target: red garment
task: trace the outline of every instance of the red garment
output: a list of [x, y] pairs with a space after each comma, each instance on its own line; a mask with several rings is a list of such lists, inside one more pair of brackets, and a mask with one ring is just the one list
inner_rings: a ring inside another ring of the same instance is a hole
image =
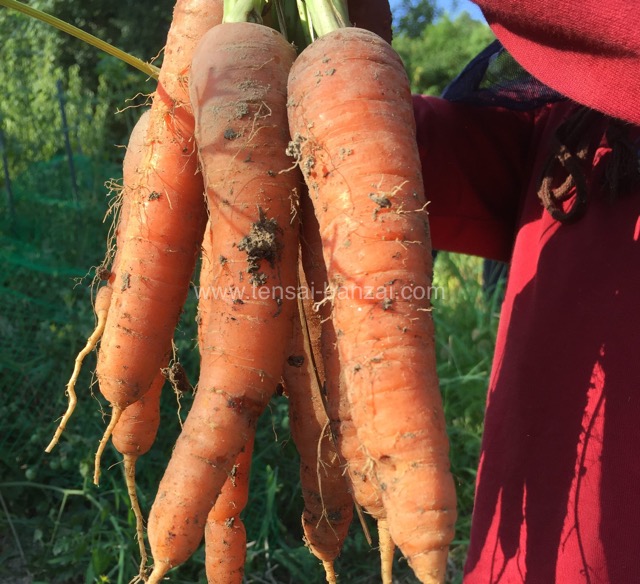
[[542, 82], [579, 103], [636, 124], [640, 123], [640, 7], [636, 0], [474, 0], [482, 9], [484, 15], [496, 36], [520, 64]]
[[537, 196], [539, 173], [548, 153], [549, 137], [575, 106], [563, 101], [535, 113], [519, 113], [447, 103], [436, 98], [414, 97], [417, 127], [434, 247], [511, 261], [511, 268], [501, 316], [490, 384], [465, 584], [517, 583], [538, 584], [626, 584], [640, 581], [640, 348], [640, 191], [612, 202], [602, 191], [603, 173], [611, 154], [605, 142], [598, 150], [589, 177], [590, 202], [585, 215], [573, 225], [558, 224], [543, 208]]
[[[434, 247], [511, 260], [511, 269], [502, 310], [489, 391], [465, 584], [519, 583], [536, 584], [628, 584], [640, 581], [640, 462], [636, 453], [640, 445], [640, 191], [612, 202], [603, 192], [604, 174], [612, 153], [603, 141], [588, 172], [589, 205], [586, 214], [572, 225], [559, 224], [542, 207], [537, 195], [541, 170], [549, 154], [550, 137], [576, 106], [564, 101], [532, 114], [518, 114], [492, 109], [476, 109], [423, 98], [415, 98], [418, 137], [430, 214]], [[640, 14], [636, 0], [477, 0], [498, 39], [533, 76], [579, 103], [635, 124], [636, 150], [640, 150]]]

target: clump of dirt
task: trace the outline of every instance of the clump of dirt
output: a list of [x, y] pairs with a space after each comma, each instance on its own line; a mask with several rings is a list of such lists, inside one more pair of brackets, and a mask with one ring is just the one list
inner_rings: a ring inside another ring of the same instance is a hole
[[380, 195], [373, 193], [369, 193], [369, 197], [377, 206], [374, 210], [372, 216], [373, 220], [376, 221], [379, 213], [382, 209], [389, 208], [393, 205], [390, 200], [385, 194]]
[[267, 281], [267, 275], [263, 272], [257, 271], [254, 273], [252, 273], [249, 279], [250, 283], [254, 286], [257, 287], [264, 285]]
[[227, 140], [234, 140], [240, 137], [242, 135], [231, 128], [227, 128], [224, 132], [224, 138]]
[[102, 264], [97, 268], [96, 272], [96, 276], [99, 280], [104, 281], [108, 281], [111, 277], [112, 273], [108, 268], [106, 265]]
[[293, 138], [289, 143], [285, 152], [289, 156], [293, 158], [297, 162], [301, 161], [302, 155], [302, 143], [307, 139], [298, 133], [296, 133]]
[[264, 84], [252, 79], [248, 79], [239, 83], [238, 87], [243, 93], [243, 100], [259, 103], [266, 96], [270, 89], [270, 84]]
[[293, 366], [291, 367], [301, 368], [304, 363], [304, 356], [300, 355], [292, 355], [288, 357], [287, 361], [288, 365]]
[[178, 362], [174, 362], [171, 366], [161, 369], [162, 374], [171, 384], [177, 394], [180, 395], [193, 392], [193, 388], [189, 382], [187, 374], [182, 365]]
[[240, 119], [249, 114], [249, 107], [247, 103], [245, 102], [238, 102], [235, 107], [235, 118]]
[[247, 258], [248, 266], [247, 271], [250, 275], [250, 282], [255, 286], [259, 286], [266, 283], [267, 275], [260, 271], [260, 264], [262, 260], [268, 261], [271, 267], [275, 267], [275, 263], [280, 254], [281, 245], [277, 237], [280, 229], [275, 218], [268, 219], [265, 214], [262, 208], [259, 208], [259, 220], [252, 224], [249, 234], [244, 236], [238, 244], [238, 249], [247, 253]]
[[239, 83], [239, 89], [245, 92], [252, 90], [260, 89], [264, 89], [262, 85], [257, 81], [253, 79], [247, 79]]
[[122, 282], [121, 291], [123, 292], [128, 289], [131, 285], [130, 280], [130, 275], [127, 271], [122, 274]]
[[390, 200], [387, 196], [383, 195], [378, 195], [374, 193], [370, 193], [369, 198], [381, 208], [390, 208], [392, 205]]
[[294, 159], [300, 168], [305, 178], [309, 179], [316, 164], [316, 159], [311, 153], [303, 157], [302, 146], [307, 139], [307, 138], [298, 133], [297, 132], [289, 143], [286, 150], [286, 154]]

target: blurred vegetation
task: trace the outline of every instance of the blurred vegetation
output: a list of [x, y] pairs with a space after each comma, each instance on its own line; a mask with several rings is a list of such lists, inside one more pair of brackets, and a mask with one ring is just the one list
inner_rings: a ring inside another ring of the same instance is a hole
[[468, 13], [464, 12], [452, 19], [446, 12], [432, 22], [420, 27], [417, 34], [410, 25], [403, 29], [401, 20], [394, 36], [393, 46], [402, 58], [409, 76], [412, 92], [433, 95], [440, 95], [446, 86], [462, 69], [471, 59], [495, 39], [490, 29], [484, 24], [471, 18]]
[[399, 33], [411, 39], [419, 38], [422, 34], [425, 28], [432, 24], [436, 18], [442, 15], [442, 10], [439, 9], [432, 0], [401, 0], [395, 11], [395, 20], [394, 33]]
[[[3, 178], [0, 182], [0, 386], [6, 397], [0, 406], [0, 584], [128, 583], [138, 571], [135, 527], [117, 453], [109, 446], [103, 462], [103, 485], [95, 488], [90, 477], [94, 452], [104, 428], [105, 401], [94, 391], [95, 354], [88, 357], [78, 384], [79, 405], [60, 444], [49, 456], [42, 452], [66, 406], [64, 390], [75, 356], [94, 326], [90, 282], [104, 255], [111, 217], [104, 217], [113, 200], [103, 183], [120, 176], [121, 148], [140, 110], [115, 111], [126, 106], [126, 99], [153, 88], [140, 74], [29, 19], [0, 8], [0, 82], [6, 91], [0, 107], [14, 194], [15, 218], [8, 213]], [[452, 469], [458, 485], [460, 520], [450, 568], [450, 582], [459, 582], [467, 545], [487, 381], [494, 344], [499, 292], [489, 298], [482, 293], [479, 259], [439, 254], [433, 282], [443, 296], [434, 299], [439, 370], [451, 440]], [[320, 565], [302, 544], [300, 517], [302, 507], [296, 454], [289, 432], [286, 399], [276, 398], [260, 421], [251, 480], [251, 499], [244, 516], [249, 538], [246, 582], [321, 584], [324, 580]], [[409, 21], [399, 21], [395, 44], [407, 66], [415, 91], [438, 93], [490, 36], [485, 26], [462, 15], [453, 19], [434, 10], [428, 20], [411, 29]], [[40, 0], [32, 3], [146, 59], [160, 52], [173, 2], [121, 4], [51, 0]], [[162, 403], [163, 425], [153, 450], [139, 461], [139, 493], [143, 510], [147, 513], [179, 430], [177, 397], [166, 385]], [[336, 566], [343, 582], [364, 584], [379, 582], [378, 553], [366, 543], [360, 526], [354, 522], [349, 540]], [[190, 293], [176, 337], [179, 357], [192, 381], [197, 379], [198, 358], [195, 346], [195, 295]], [[63, 79], [80, 200], [73, 201], [54, 86]], [[171, 583], [205, 582], [201, 550], [189, 563], [171, 573]], [[396, 582], [415, 582], [405, 562], [397, 558]], [[186, 416], [193, 396], [183, 395], [180, 417]], [[415, 3], [415, 16], [423, 19], [428, 2]]]
[[[120, 162], [124, 153], [113, 146], [124, 144], [139, 114], [138, 110], [126, 108], [144, 103], [144, 94], [153, 92], [154, 85], [138, 72], [116, 59], [25, 15], [1, 7], [0, 12], [0, 85], [3, 89], [3, 98], [0, 102], [0, 125], [4, 131], [11, 176], [22, 173], [35, 160], [47, 160], [64, 151], [56, 83], [61, 80], [64, 91], [72, 149], [94, 160]], [[165, 0], [158, 2], [117, 3], [95, 0], [89, 3], [65, 0], [39, 0], [29, 3], [35, 7], [76, 25], [148, 61], [161, 52], [174, 2]], [[147, 26], [152, 17], [155, 26]], [[0, 187], [5, 179], [0, 176]]]

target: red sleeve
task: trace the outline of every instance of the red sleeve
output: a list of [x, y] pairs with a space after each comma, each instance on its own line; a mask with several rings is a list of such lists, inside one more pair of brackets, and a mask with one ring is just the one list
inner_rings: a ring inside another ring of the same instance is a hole
[[417, 136], [429, 213], [432, 240], [434, 249], [465, 253], [505, 261], [509, 260], [514, 237], [515, 225], [521, 197], [526, 187], [529, 152], [533, 127], [533, 118], [531, 114], [490, 107], [476, 107], [454, 103], [428, 96], [414, 96], [414, 109], [417, 126]]

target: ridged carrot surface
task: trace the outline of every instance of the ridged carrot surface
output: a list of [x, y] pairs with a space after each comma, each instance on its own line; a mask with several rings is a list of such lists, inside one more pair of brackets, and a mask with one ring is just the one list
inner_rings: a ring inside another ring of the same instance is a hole
[[120, 272], [115, 282], [112, 301], [99, 354], [97, 372], [101, 392], [116, 409], [121, 409], [136, 401], [148, 390], [159, 369], [171, 339], [187, 294], [199, 250], [206, 221], [203, 181], [198, 171], [197, 153], [193, 136], [194, 122], [188, 94], [188, 83], [191, 60], [196, 44], [207, 30], [222, 20], [222, 3], [209, 0], [178, 0], [168, 37], [158, 83], [149, 115], [149, 123], [129, 216], [129, 220], [121, 254]]
[[248, 501], [250, 472], [253, 449], [253, 439], [250, 440], [239, 453], [230, 475], [227, 479], [214, 506], [208, 515], [205, 530], [205, 567], [208, 584], [242, 584], [246, 557], [246, 530], [240, 516]]
[[453, 537], [456, 514], [455, 488], [449, 468], [447, 435], [436, 373], [433, 323], [428, 298], [432, 266], [429, 234], [409, 85], [401, 61], [388, 44], [368, 31], [351, 28], [334, 31], [317, 40], [301, 54], [291, 71], [289, 83], [289, 120], [295, 153], [305, 176], [318, 221], [329, 282], [336, 292], [331, 306], [343, 378], [356, 430], [381, 486], [390, 532], [421, 582], [444, 582], [448, 546]]
[[331, 319], [331, 304], [325, 301], [328, 281], [318, 224], [309, 196], [302, 196], [300, 205], [303, 228], [302, 233], [301, 255], [308, 286], [315, 302], [314, 316], [308, 320], [314, 325], [310, 327], [311, 345], [321, 372], [326, 399], [326, 406], [332, 435], [344, 467], [343, 471], [355, 502], [376, 520], [378, 527], [382, 584], [391, 584], [394, 545], [389, 536], [386, 515], [382, 500], [382, 493], [375, 471], [359, 439], [352, 419], [350, 406], [342, 379], [334, 324]]
[[312, 302], [302, 302], [300, 308], [306, 312], [306, 316], [300, 315], [295, 324], [284, 374], [285, 389], [289, 399], [289, 417], [292, 436], [300, 457], [300, 476], [304, 505], [302, 523], [307, 545], [313, 554], [323, 562], [328, 583], [337, 582], [333, 563], [340, 553], [352, 520], [354, 503], [350, 493], [341, 458], [332, 434], [322, 395], [320, 376], [324, 377], [322, 363], [318, 364], [321, 371], [316, 374], [310, 343], [306, 342], [305, 330], [308, 330], [309, 341], [319, 340], [321, 323], [312, 310]]
[[293, 48], [277, 32], [257, 24], [233, 23], [218, 25], [206, 34], [194, 55], [191, 79], [191, 97], [196, 119], [196, 136], [209, 204], [214, 290], [209, 299], [208, 329], [201, 333], [201, 369], [196, 396], [163, 478], [149, 518], [149, 538], [156, 567], [148, 582], [158, 583], [169, 568], [187, 559], [200, 544], [207, 519], [242, 447], [254, 435], [256, 423], [282, 376], [288, 339], [292, 329], [295, 301], [284, 292], [295, 289], [298, 239], [296, 215], [297, 191], [301, 180], [285, 153], [289, 134], [286, 111], [286, 85], [288, 72], [295, 56]]
[[[104, 332], [113, 294], [113, 287], [119, 272], [122, 246], [127, 228], [133, 190], [133, 186], [136, 181], [137, 169], [141, 161], [145, 138], [149, 120], [149, 114], [147, 110], [140, 118], [132, 130], [123, 162], [123, 180], [119, 198], [119, 207], [112, 238], [115, 242], [115, 249], [108, 252], [104, 265], [106, 284], [98, 289], [94, 305], [97, 323], [95, 328], [84, 347], [79, 353], [76, 358], [72, 375], [67, 385], [68, 407], [51, 441], [44, 451], [50, 452], [58, 442], [66, 426], [74, 411], [77, 401], [75, 387], [85, 357], [96, 347]], [[111, 264], [107, 271], [107, 265], [110, 260]]]

